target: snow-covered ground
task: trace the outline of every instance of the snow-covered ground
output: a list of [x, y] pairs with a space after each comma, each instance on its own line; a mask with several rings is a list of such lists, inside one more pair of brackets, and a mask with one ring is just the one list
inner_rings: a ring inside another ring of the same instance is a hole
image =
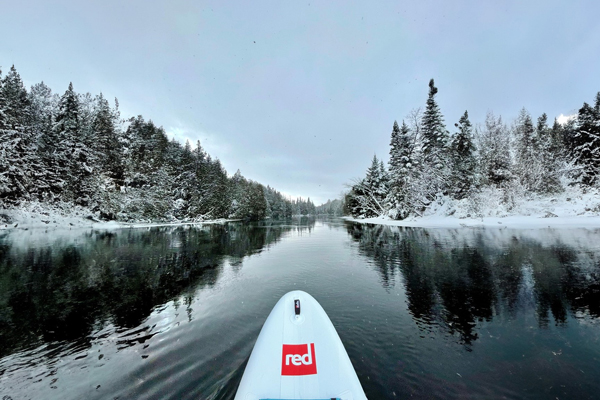
[[177, 220], [165, 222], [141, 221], [130, 223], [114, 221], [99, 221], [96, 216], [86, 208], [65, 203], [61, 204], [56, 204], [50, 207], [46, 204], [37, 202], [29, 202], [23, 204], [17, 208], [0, 209], [0, 230], [15, 229], [65, 229], [83, 228], [106, 229], [133, 228], [156, 226], [169, 226], [191, 224], [221, 223], [229, 220], [222, 219], [199, 221], [177, 221]]
[[569, 228], [600, 228], [600, 192], [596, 189], [583, 190], [577, 187], [553, 196], [523, 198], [513, 201], [511, 207], [507, 207], [505, 194], [491, 190], [481, 193], [474, 199], [467, 199], [459, 201], [446, 198], [435, 204], [420, 217], [410, 217], [401, 221], [393, 220], [384, 216], [380, 217], [361, 219], [346, 217], [347, 220], [363, 223], [380, 224], [397, 226], [443, 228], [476, 227], [484, 226], [489, 227], [529, 229], [534, 228], [562, 227]]

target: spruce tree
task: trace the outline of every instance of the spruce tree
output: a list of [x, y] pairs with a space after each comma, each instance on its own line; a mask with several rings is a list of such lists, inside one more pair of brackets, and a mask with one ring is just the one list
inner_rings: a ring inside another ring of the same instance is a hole
[[452, 191], [454, 198], [459, 199], [465, 198], [469, 193], [474, 183], [476, 167], [475, 148], [473, 141], [472, 130], [472, 126], [469, 120], [467, 110], [463, 115], [455, 126], [459, 129], [454, 137], [451, 144], [452, 170]]
[[482, 172], [482, 177], [485, 183], [501, 187], [507, 184], [513, 177], [510, 153], [510, 139], [508, 131], [506, 127], [503, 123], [501, 117], [496, 118], [490, 111], [486, 117], [484, 129], [480, 132], [479, 137], [480, 142], [478, 147], [480, 156], [480, 165]]
[[390, 217], [397, 219], [403, 219], [407, 217], [411, 210], [411, 205], [409, 199], [410, 195], [409, 191], [410, 186], [414, 181], [416, 177], [417, 165], [414, 152], [414, 142], [409, 128], [403, 120], [401, 128], [395, 122], [392, 134], [392, 140], [390, 152], [389, 185], [388, 195], [386, 201], [387, 208], [390, 210]]
[[385, 210], [385, 198], [387, 194], [386, 181], [386, 173], [385, 168], [382, 168], [382, 164], [374, 154], [371, 165], [367, 170], [365, 178], [355, 183], [351, 191], [352, 200], [353, 204], [352, 209], [353, 215], [361, 217], [375, 217], [383, 214]]
[[[79, 112], [79, 133], [82, 142], [88, 149], [89, 153], [94, 153], [96, 149], [95, 143], [97, 139], [95, 136], [94, 127], [95, 118], [98, 107], [98, 101], [89, 92], [84, 94], [78, 94]], [[94, 158], [96, 158], [96, 154], [94, 154]]]
[[564, 135], [564, 131], [562, 125], [559, 123], [557, 118], [555, 118], [552, 127], [549, 132], [550, 136], [551, 148], [552, 153], [559, 157], [564, 157], [566, 143]]
[[16, 204], [25, 199], [29, 199], [38, 192], [38, 181], [42, 168], [35, 147], [35, 139], [29, 124], [29, 118], [30, 112], [28, 94], [19, 75], [13, 65], [9, 72], [0, 82], [0, 198], [9, 203]]
[[589, 104], [585, 103], [578, 113], [575, 135], [572, 140], [573, 152], [576, 162], [581, 168], [581, 182], [587, 185], [592, 185], [596, 183], [600, 169], [600, 92], [598, 92], [594, 107], [590, 106]]
[[554, 136], [551, 129], [547, 126], [547, 116], [544, 112], [538, 119], [537, 123], [536, 132], [539, 144], [539, 149], [536, 162], [539, 166], [539, 174], [538, 185], [533, 190], [542, 193], [553, 193], [561, 190], [559, 175], [562, 163], [562, 155], [560, 151], [560, 147], [557, 147]]
[[434, 80], [432, 78], [429, 83], [429, 94], [422, 120], [421, 127], [421, 148], [422, 160], [420, 164], [420, 178], [421, 182], [413, 182], [418, 185], [417, 190], [424, 199], [425, 208], [437, 198], [442, 195], [447, 194], [450, 184], [450, 164], [448, 148], [448, 138], [449, 134], [444, 124], [444, 120], [437, 103], [435, 97], [438, 91], [434, 84]]
[[52, 90], [43, 82], [41, 82], [32, 86], [28, 96], [30, 108], [30, 124], [32, 129], [38, 141], [44, 133], [51, 131], [53, 122], [54, 104]]
[[439, 162], [447, 145], [448, 139], [448, 132], [444, 124], [443, 116], [435, 99], [439, 89], [435, 87], [433, 78], [429, 83], [429, 94], [422, 122], [423, 153], [428, 161], [434, 159]]
[[514, 128], [514, 133], [516, 141], [516, 166], [515, 170], [519, 177], [521, 183], [526, 190], [535, 191], [538, 189], [540, 182], [540, 169], [539, 154], [541, 147], [538, 133], [534, 127], [531, 117], [527, 110], [522, 108]]
[[92, 127], [93, 145], [97, 155], [98, 167], [100, 169], [113, 179], [118, 187], [124, 185], [124, 165], [123, 165], [121, 144], [119, 141], [115, 126], [114, 115], [107, 100], [103, 97], [102, 92], [96, 99], [96, 109], [93, 118]]
[[385, 168], [382, 168], [382, 163], [377, 158], [375, 154], [371, 165], [368, 169], [366, 174], [365, 183], [366, 187], [369, 192], [376, 207], [380, 208], [383, 212], [383, 203], [386, 193], [386, 173]]
[[55, 172], [66, 180], [68, 185], [65, 189], [66, 199], [74, 201], [79, 204], [88, 205], [94, 189], [90, 186], [91, 182], [89, 178], [93, 170], [91, 151], [87, 145], [81, 131], [80, 121], [79, 98], [75, 92], [71, 82], [68, 88], [60, 99], [58, 112], [53, 129], [58, 140], [57, 148], [52, 160], [56, 168]]
[[20, 76], [13, 65], [8, 73], [2, 80], [2, 84], [1, 88], [2, 92], [2, 112], [5, 126], [14, 130], [24, 130], [29, 123], [29, 115], [30, 111], [28, 95]]
[[391, 175], [396, 174], [400, 167], [400, 155], [401, 151], [400, 138], [400, 128], [398, 125], [397, 121], [394, 121], [393, 127], [391, 135], [390, 147], [390, 151], [389, 170]]
[[537, 129], [538, 136], [539, 138], [543, 138], [547, 132], [549, 128], [548, 127], [548, 118], [546, 113], [544, 113], [539, 117], [538, 118], [537, 125], [536, 129]]

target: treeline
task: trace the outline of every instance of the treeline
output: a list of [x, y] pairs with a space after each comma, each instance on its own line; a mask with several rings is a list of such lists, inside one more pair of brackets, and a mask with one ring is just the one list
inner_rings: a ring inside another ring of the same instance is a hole
[[38, 201], [50, 204], [76, 204], [86, 207], [99, 218], [128, 221], [151, 220], [196, 220], [220, 218], [239, 218], [249, 220], [290, 217], [294, 214], [307, 214], [314, 210], [311, 200], [290, 200], [274, 189], [245, 178], [238, 171], [230, 178], [219, 160], [210, 156], [198, 141], [193, 149], [189, 142], [183, 145], [175, 140], [169, 140], [163, 128], [140, 116], [127, 119], [121, 118], [117, 99], [112, 107], [103, 95], [77, 94], [71, 84], [62, 96], [55, 94], [42, 82], [34, 85], [27, 91], [14, 65], [3, 78], [0, 70], [0, 208], [17, 206], [25, 201]]
[[522, 109], [517, 119], [509, 126], [500, 117], [489, 112], [483, 125], [474, 128], [466, 111], [458, 121], [452, 134], [446, 127], [443, 116], [436, 101], [437, 89], [432, 78], [429, 84], [429, 94], [424, 111], [418, 109], [412, 110], [401, 124], [394, 122], [391, 137], [389, 162], [387, 166], [375, 156], [363, 179], [356, 180], [344, 199], [344, 214], [363, 218], [368, 217], [385, 216], [395, 219], [403, 219], [409, 216], [421, 216], [434, 206], [450, 201], [461, 203], [471, 216], [482, 216], [491, 203], [501, 206], [508, 213], [521, 201], [536, 195], [550, 195], [561, 192], [571, 185], [579, 185], [584, 188], [598, 186], [598, 176], [600, 172], [600, 92], [596, 97], [594, 106], [584, 103], [577, 114], [561, 125], [557, 120], [549, 127], [547, 114], [541, 114], [535, 123], [526, 109]]
[[343, 216], [343, 204], [342, 200], [338, 199], [330, 200], [329, 198], [326, 203], [323, 204], [316, 207], [316, 212], [318, 215], [337, 216]]

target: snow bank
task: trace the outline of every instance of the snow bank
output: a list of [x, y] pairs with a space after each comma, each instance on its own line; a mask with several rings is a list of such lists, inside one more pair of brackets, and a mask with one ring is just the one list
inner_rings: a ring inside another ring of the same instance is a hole
[[557, 227], [574, 228], [600, 228], [600, 192], [596, 189], [589, 189], [573, 188], [554, 196], [532, 196], [525, 198], [517, 196], [515, 200], [507, 202], [504, 193], [488, 190], [479, 194], [475, 199], [455, 200], [448, 198], [444, 198], [426, 211], [422, 217], [412, 217], [399, 221], [384, 216], [373, 218], [360, 219], [345, 216], [346, 220], [362, 223], [382, 224], [398, 226], [436, 228], [483, 227], [517, 228], [521, 229]]
[[38, 202], [27, 202], [16, 208], [0, 209], [0, 230], [15, 229], [44, 229], [85, 228], [102, 229], [141, 228], [145, 227], [187, 225], [196, 224], [219, 223], [231, 221], [224, 219], [197, 221], [180, 221], [176, 220], [167, 222], [163, 222], [141, 221], [132, 223], [128, 223], [116, 221], [101, 221], [88, 209], [68, 203], [56, 203], [51, 206]]

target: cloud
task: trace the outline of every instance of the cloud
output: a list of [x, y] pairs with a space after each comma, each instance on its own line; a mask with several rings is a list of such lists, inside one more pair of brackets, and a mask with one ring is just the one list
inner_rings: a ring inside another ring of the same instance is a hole
[[205, 151], [213, 157], [221, 159], [222, 157], [226, 157], [231, 151], [231, 146], [221, 140], [218, 135], [189, 128], [182, 123], [177, 123], [176, 126], [171, 126], [166, 129], [166, 133], [169, 139], [173, 138], [178, 141], [183, 145], [189, 140], [192, 149], [196, 149], [198, 139]]
[[558, 123], [562, 125], [564, 125], [568, 123], [571, 120], [575, 118], [576, 118], [577, 114], [574, 114], [565, 116], [565, 115], [561, 113], [561, 115], [556, 118]]

